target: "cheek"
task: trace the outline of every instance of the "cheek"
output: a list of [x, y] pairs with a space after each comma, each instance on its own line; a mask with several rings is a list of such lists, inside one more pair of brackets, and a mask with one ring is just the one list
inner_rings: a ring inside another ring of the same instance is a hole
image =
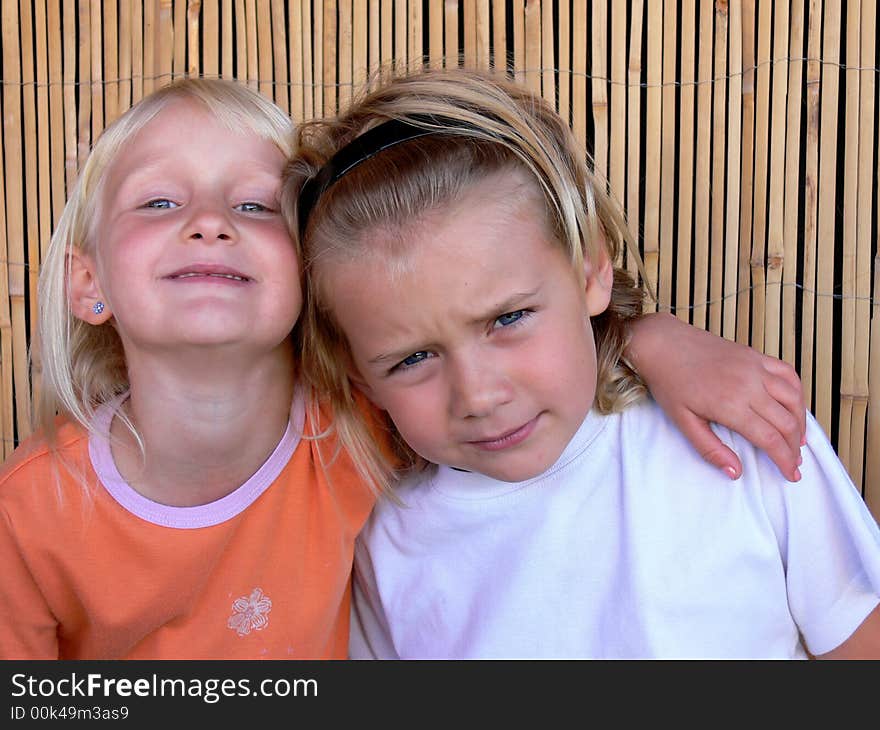
[[403, 392], [392, 392], [378, 393], [376, 397], [384, 403], [384, 408], [388, 413], [401, 435], [407, 443], [423, 456], [430, 447], [445, 430], [443, 425], [446, 406], [436, 389], [427, 388], [409, 389]]

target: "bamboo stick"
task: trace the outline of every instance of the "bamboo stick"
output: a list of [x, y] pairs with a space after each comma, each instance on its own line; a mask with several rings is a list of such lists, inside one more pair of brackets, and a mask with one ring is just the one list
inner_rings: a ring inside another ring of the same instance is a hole
[[[394, 52], [395, 66], [399, 72], [405, 72], [409, 67], [409, 59], [407, 53], [408, 46], [407, 29], [407, 4], [406, 0], [395, 0], [394, 5]], [[335, 0], [325, 0], [325, 2], [331, 2]]]
[[[571, 38], [572, 26], [571, 22], [570, 3], [564, 2], [559, 4], [558, 11], [557, 33], [558, 39], [558, 65], [556, 69], [557, 83], [557, 112], [571, 126], [571, 89], [572, 77]], [[496, 18], [496, 25], [501, 27], [503, 33], [503, 22], [499, 23]]]
[[118, 88], [117, 107], [119, 115], [131, 107], [132, 100], [132, 22], [133, 2], [122, 2], [118, 7], [118, 74], [120, 81]]
[[[853, 406], [853, 434], [850, 460], [854, 483], [865, 484], [867, 498], [868, 487], [862, 469], [865, 459], [865, 447], [870, 452], [872, 445], [867, 433], [867, 412], [871, 395], [869, 388], [869, 352], [871, 333], [871, 258], [872, 240], [871, 231], [873, 183], [873, 153], [876, 143], [874, 103], [877, 75], [871, 69], [876, 50], [877, 16], [877, 0], [861, 0], [861, 45], [859, 149], [858, 230], [856, 249], [855, 316], [856, 320], [854, 358], [854, 390], [857, 396]], [[880, 403], [875, 396], [869, 405], [876, 410]], [[874, 286], [874, 300], [880, 300], [880, 289]], [[873, 495], [880, 496], [880, 486], [875, 482]], [[876, 504], [875, 515], [880, 513], [880, 504]], [[880, 446], [875, 440], [874, 449]]]
[[[374, 79], [374, 72], [381, 67], [380, 52], [381, 54], [380, 11], [380, 4], [379, 0], [369, 0], [369, 78]], [[438, 52], [442, 57], [442, 21], [440, 22], [441, 34], [440, 38], [441, 43], [438, 47]], [[437, 0], [432, 0], [435, 4]]]
[[[739, 249], [740, 241], [739, 220], [737, 214], [741, 206], [739, 181], [742, 175], [742, 119], [744, 115], [743, 92], [743, 34], [741, 6], [734, 2], [729, 8], [728, 25], [729, 29], [728, 64], [729, 81], [728, 110], [727, 200], [725, 264], [724, 269], [724, 284], [723, 335], [729, 339], [735, 339], [736, 333], [738, 274], [743, 265]], [[747, 247], [744, 267], [748, 267]]]
[[337, 76], [336, 50], [338, 38], [336, 26], [337, 14], [337, 0], [324, 0], [323, 24], [322, 73], [321, 86], [323, 90], [323, 114], [332, 115], [336, 113], [338, 108], [337, 91]]
[[712, 193], [711, 224], [712, 228], [711, 247], [709, 322], [711, 333], [722, 335], [723, 312], [725, 303], [723, 287], [725, 236], [724, 216], [725, 184], [725, 154], [726, 144], [725, 103], [728, 90], [728, 35], [729, 21], [727, 4], [715, 3], [715, 36], [713, 128]]
[[51, 142], [50, 156], [51, 178], [51, 225], [53, 229], [59, 218], [65, 202], [64, 98], [63, 93], [63, 79], [61, 19], [61, 8], [59, 0], [47, 0], [47, 36], [48, 54], [49, 104], [50, 114], [49, 123]]
[[106, 80], [104, 86], [104, 108], [106, 124], [110, 124], [119, 114], [118, 102], [119, 88], [118, 49], [118, 9], [117, 0], [106, 0], [103, 4], [104, 18], [102, 23], [104, 32], [103, 46], [104, 56], [104, 75]]
[[303, 56], [302, 66], [303, 72], [303, 119], [307, 120], [317, 115], [315, 103], [315, 80], [316, 76], [314, 66], [316, 57], [313, 53], [313, 39], [311, 31], [312, 26], [311, 3], [305, 3], [300, 6], [302, 10], [302, 34]]
[[443, 0], [430, 0], [428, 20], [429, 24], [429, 46], [428, 51], [429, 67], [434, 68], [442, 68], [444, 64], [444, 35], [443, 18], [444, 4]]
[[246, 65], [246, 77], [248, 86], [257, 89], [259, 88], [258, 32], [258, 15], [257, 11], [256, 0], [245, 0], [245, 13], [246, 29], [245, 27], [247, 60]]
[[[221, 28], [225, 29], [221, 39], [221, 74], [223, 78], [231, 79], [234, 78], [234, 35], [232, 31], [234, 13], [232, 0], [222, 0], [221, 9]], [[299, 3], [293, 3], [291, 7], [292, 14], [295, 6]], [[176, 28], [181, 28], [183, 24], [176, 24]], [[178, 0], [178, 5], [182, 4]]]
[[[248, 79], [248, 38], [247, 9], [245, 4], [245, 0], [235, 0], [235, 5], [234, 9], [235, 15], [235, 56], [236, 78], [240, 80]], [[305, 8], [310, 7], [310, 3], [305, 3]], [[188, 47], [193, 48], [191, 42]]]
[[[524, 0], [512, 0], [511, 5], [512, 22], [514, 35], [513, 44], [514, 77], [520, 83], [525, 83], [526, 57], [525, 24], [525, 13]], [[576, 8], [586, 0], [573, 0]], [[575, 53], [575, 64], [578, 58]], [[576, 14], [574, 22], [578, 22]]]
[[220, 69], [219, 52], [219, 13], [218, 0], [201, 0], [201, 20], [204, 31], [201, 37], [202, 48], [201, 52], [202, 58], [201, 71], [203, 75], [213, 78], [219, 76]]
[[91, 110], [91, 139], [97, 139], [104, 127], [103, 98], [103, 73], [102, 50], [103, 40], [101, 10], [100, 6], [96, 4], [90, 14], [90, 24], [91, 36], [89, 44], [91, 73], [90, 78]]
[[781, 357], [781, 341], [780, 330], [782, 293], [781, 288], [785, 258], [784, 239], [785, 134], [787, 81], [788, 77], [789, 11], [789, 3], [778, 3], [775, 7], [772, 78], [773, 92], [770, 125], [769, 193], [767, 227], [767, 268], [765, 333], [763, 351], [776, 357]]
[[338, 23], [337, 54], [339, 110], [344, 111], [350, 104], [353, 80], [352, 67], [352, 21], [353, 23], [351, 0], [338, 0]]
[[[185, 77], [187, 73], [186, 63], [187, 41], [187, 4], [178, 0], [174, 3], [173, 12], [173, 47], [172, 76], [174, 79]], [[123, 5], [126, 4], [123, 0]]]
[[[399, 68], [398, 63], [399, 59], [396, 53], [395, 44], [400, 42], [395, 32], [399, 20], [396, 15], [395, 3], [401, 0], [382, 0], [381, 10], [382, 14], [382, 48], [383, 70], [390, 71]], [[452, 7], [452, 3], [446, 3], [447, 26], [457, 29], [457, 7]], [[447, 44], [451, 40], [450, 35], [454, 35], [456, 54], [458, 53], [458, 36], [457, 31], [447, 35]], [[456, 13], [453, 26], [448, 19], [450, 13]]]
[[609, 178], [611, 196], [622, 205], [626, 198], [626, 75], [626, 14], [618, 7], [611, 15], [611, 46], [610, 121]]
[[133, 8], [131, 14], [131, 74], [132, 78], [131, 105], [143, 98], [145, 89], [144, 69], [143, 0], [133, 0]]
[[78, 50], [79, 68], [79, 77], [82, 83], [78, 99], [79, 103], [77, 129], [77, 154], [78, 166], [82, 164], [88, 155], [91, 144], [91, 90], [84, 80], [91, 79], [91, 30], [90, 7], [88, 3], [80, 3], [79, 8], [79, 46]]
[[[643, 256], [648, 288], [659, 296], [658, 280], [659, 264], [660, 189], [662, 113], [662, 55], [663, 27], [662, 0], [647, 0], [647, 61], [646, 119], [644, 132], [645, 158], [644, 239]], [[659, 300], [648, 305], [648, 309], [657, 309]]]
[[150, 94], [156, 87], [157, 64], [156, 53], [158, 46], [156, 34], [156, 5], [159, 0], [144, 0], [143, 5], [143, 74], [144, 80], [143, 91], [144, 95]]
[[422, 27], [422, 4], [421, 0], [410, 0], [408, 19], [409, 24], [408, 45], [408, 57], [409, 67], [414, 69], [423, 67], [424, 63], [423, 54]]
[[770, 101], [770, 73], [772, 12], [772, 0], [758, 0], [756, 69], [754, 155], [754, 182], [752, 199], [745, 202], [752, 205], [752, 245], [750, 261], [752, 317], [750, 343], [760, 351], [765, 347], [765, 323], [767, 312], [766, 271], [766, 252], [768, 188], [768, 164]]
[[353, 81], [355, 89], [360, 92], [363, 88], [366, 81], [369, 67], [368, 46], [368, 17], [366, 0], [355, 0], [353, 11], [353, 43], [352, 52], [353, 56], [352, 65]]
[[491, 27], [490, 12], [490, 4], [489, 0], [477, 0], [476, 4], [475, 25], [475, 49], [477, 66], [482, 69], [489, 69], [491, 66], [491, 52], [490, 31]]
[[555, 72], [556, 64], [554, 46], [554, 29], [553, 2], [542, 2], [541, 7], [541, 26], [540, 63], [541, 89], [543, 97], [553, 108], [557, 108], [556, 95]]
[[173, 43], [173, 0], [158, 0], [156, 12], [157, 38], [156, 77], [156, 88], [160, 88], [169, 84], [172, 79]]
[[[729, 185], [734, 185], [733, 174], [739, 179], [739, 196], [736, 201], [740, 215], [738, 237], [728, 238], [729, 261], [733, 263], [733, 255], [730, 246], [736, 246], [736, 271], [732, 278], [727, 271], [726, 293], [734, 296], [734, 302], [725, 302], [725, 317], [733, 313], [735, 321], [736, 340], [744, 345], [749, 343], [749, 309], [751, 296], [750, 259], [752, 239], [752, 211], [754, 175], [755, 95], [755, 45], [754, 30], [755, 0], [744, 0], [740, 13], [733, 12], [731, 16], [738, 16], [741, 32], [737, 32], [734, 25], [735, 17], [731, 18], [731, 38], [741, 39], [738, 80], [742, 90], [735, 101], [731, 95], [730, 104], [740, 101], [741, 113], [735, 120], [732, 110], [728, 119], [739, 123], [741, 132], [739, 138], [740, 153], [734, 169], [729, 167]], [[742, 17], [750, 21], [743, 26]]]
[[273, 67], [273, 37], [270, 5], [269, 0], [257, 0], [257, 48], [258, 90], [268, 98], [274, 100]]
[[699, 37], [699, 57], [697, 69], [697, 136], [695, 157], [694, 198], [694, 281], [693, 298], [694, 306], [692, 322], [695, 326], [706, 329], [708, 325], [707, 318], [707, 305], [709, 294], [710, 194], [711, 153], [710, 148], [712, 113], [712, 92], [713, 14], [704, 2], [701, 6]]
[[[692, 242], [694, 175], [694, 148], [695, 140], [694, 119], [695, 75], [696, 9], [694, 0], [683, 0], [682, 6], [680, 75], [681, 85], [680, 94], [679, 151], [678, 168], [679, 172], [678, 199], [678, 220], [675, 275], [676, 281], [675, 314], [686, 323], [690, 321], [691, 256]], [[672, 207], [665, 213], [671, 219]]]
[[463, 16], [463, 63], [465, 67], [472, 69], [476, 67], [477, 63], [476, 36], [476, 4], [477, 0], [465, 0], [462, 10]]
[[[834, 337], [833, 304], [835, 259], [834, 251], [836, 212], [837, 148], [838, 142], [837, 125], [839, 80], [840, 18], [840, 0], [826, 0], [823, 24], [823, 57], [820, 144], [818, 234], [816, 277], [817, 297], [816, 332], [817, 342], [832, 342]], [[816, 348], [816, 388], [815, 415], [827, 434], [831, 434], [832, 399], [831, 394], [832, 372], [832, 348], [822, 346]]]
[[[24, 162], [23, 169], [24, 210], [28, 213], [24, 216], [25, 230], [17, 243], [21, 263], [19, 272], [21, 293], [11, 301], [13, 332], [15, 396], [16, 400], [16, 438], [23, 439], [30, 435], [32, 428], [31, 386], [28, 362], [28, 343], [31, 339], [26, 314], [27, 300], [36, 303], [36, 293], [40, 256], [40, 190], [43, 186], [38, 174], [39, 139], [37, 125], [35, 51], [36, 38], [33, 8], [30, 3], [19, 3], [21, 71], [21, 96]], [[32, 317], [31, 326], [36, 326]]]
[[593, 155], [594, 169], [601, 180], [608, 180], [608, 103], [607, 80], [608, 76], [606, 35], [607, 19], [607, 6], [605, 0], [592, 0], [592, 22], [590, 68], [590, 84], [594, 133]]
[[[76, 83], [76, 59], [77, 45], [75, 33], [64, 33], [63, 38], [63, 92], [65, 151], [65, 181], [66, 189], [70, 190], [75, 182], [78, 166]], [[77, 20], [75, 0], [64, 0], [63, 11], [63, 23], [65, 28], [73, 28]], [[63, 201], [58, 204], [63, 207]]]
[[587, 142], [587, 30], [586, 22], [587, 16], [586, 0], [574, 0], [573, 6], [572, 45], [572, 106], [571, 123], [574, 134], [578, 142], [582, 147], [586, 148]]
[[[641, 129], [641, 94], [642, 59], [641, 54], [643, 32], [644, 0], [634, 0], [631, 7], [631, 20], [628, 67], [628, 85], [627, 94], [628, 98], [627, 171], [627, 196], [626, 201], [627, 223], [632, 241], [641, 242], [640, 184], [641, 176], [640, 164], [642, 127]], [[636, 257], [627, 255], [627, 269], [634, 278], [640, 273]]]
[[21, 145], [22, 133], [22, 110], [20, 97], [22, 78], [21, 48], [19, 34], [20, 19], [17, 15], [17, 3], [2, 2], [2, 56], [4, 79], [2, 98], [4, 123], [2, 129], [5, 186], [3, 204], [5, 211], [5, 225], [0, 233], [4, 238], [2, 264], [0, 270], [0, 336], [3, 345], [1, 370], [4, 407], [2, 415], [4, 453], [8, 455], [14, 444], [17, 413], [28, 409], [29, 399], [26, 386], [22, 388], [21, 378], [28, 373], [21, 370], [24, 345], [25, 249], [26, 244], [23, 212], [25, 203], [23, 182], [24, 164]]
[[[798, 238], [800, 231], [799, 214], [802, 188], [800, 183], [801, 145], [801, 113], [803, 61], [794, 60], [788, 64], [788, 102], [786, 122], [785, 203], [783, 217], [783, 239], [784, 258], [782, 270], [782, 313], [781, 330], [782, 358], [792, 366], [796, 365], [797, 337], [796, 303], [798, 299], [796, 287], [799, 255]], [[804, 0], [796, 0], [791, 4], [789, 54], [794, 59], [804, 55]], [[800, 374], [803, 379], [805, 368], [801, 367]], [[805, 241], [808, 232], [804, 226]], [[805, 393], [809, 393], [809, 389], [805, 388]]]
[[541, 75], [540, 71], [541, 59], [541, 9], [539, 0], [526, 0], [525, 7], [525, 85], [535, 94], [541, 94]]
[[676, 162], [675, 156], [676, 140], [678, 133], [676, 115], [677, 18], [677, 3], [665, 2], [663, 10], [663, 38], [661, 47], [662, 59], [661, 130], [660, 196], [659, 263], [659, 303], [662, 309], [672, 309], [674, 225]]
[[[29, 279], [28, 300], [30, 304], [30, 344], [34, 354], [32, 361], [37, 359], [38, 346], [37, 287], [40, 264], [50, 240], [52, 228], [52, 182], [50, 129], [51, 123], [49, 104], [49, 30], [47, 14], [47, 3], [34, 3], [36, 79], [37, 157], [37, 170], [38, 188], [37, 196], [38, 202], [38, 229], [35, 253], [29, 255]], [[41, 369], [35, 367], [31, 363], [31, 395], [33, 403], [38, 403], [41, 383]]]
[[819, 102], [821, 65], [819, 61], [821, 50], [821, 31], [820, 0], [810, 0], [807, 37], [808, 43], [806, 77], [806, 102], [805, 183], [803, 189], [804, 200], [803, 269], [803, 286], [801, 330], [801, 365], [800, 374], [808, 409], [814, 411], [813, 389], [814, 377], [814, 357], [813, 353], [815, 329], [817, 223], [818, 206], [819, 172], [818, 150], [819, 146]]
[[189, 53], [189, 61], [187, 69], [188, 76], [199, 76], [202, 70], [200, 65], [201, 47], [201, 0], [188, 0], [187, 11], [186, 36]]
[[301, 123], [304, 119], [304, 82], [303, 13], [302, 3], [295, 3], [289, 6], [290, 18], [289, 17], [290, 27], [288, 36], [290, 67], [290, 114], [295, 123]]
[[[507, 40], [507, 29], [506, 8], [508, 4], [505, 0], [493, 0], [492, 59], [493, 68], [503, 73], [508, 69]], [[570, 28], [569, 3], [565, 2], [560, 5], [560, 26], [564, 28]], [[570, 52], [566, 43], [566, 54], [564, 60], [560, 60], [561, 69], [571, 69]], [[570, 78], [570, 71], [565, 72]]]
[[277, 105], [290, 115], [290, 107], [288, 73], [287, 44], [287, 23], [285, 19], [285, 7], [284, 0], [271, 0], [269, 13], [271, 18], [269, 32], [266, 37], [271, 44], [273, 51], [272, 58], [273, 64], [269, 74], [269, 79], [272, 83], [272, 97]]
[[[445, 29], [444, 44], [446, 59], [446, 67], [450, 68], [458, 66], [460, 62], [459, 55], [461, 51], [458, 41], [458, 3], [453, 1], [448, 0], [444, 3], [443, 22]], [[391, 31], [391, 21], [383, 23], [383, 27], [387, 26], [389, 34]], [[387, 4], [391, 0], [382, 0]], [[391, 53], [389, 49], [389, 58], [391, 58]]]
[[[860, 36], [861, 7], [859, 0], [850, 0], [847, 5], [846, 61], [844, 122], [845, 128], [857, 132], [844, 135], [844, 176], [843, 180], [841, 282], [842, 291], [840, 339], [841, 343], [838, 432], [837, 443], [845, 448], [838, 448], [838, 456], [850, 475], [854, 476], [856, 464], [852, 463], [853, 415], [854, 400], [861, 397], [867, 398], [867, 393], [858, 394], [855, 389], [856, 290], [856, 257], [859, 167], [859, 124], [860, 120], [859, 99], [859, 64], [861, 59]], [[863, 471], [859, 462], [857, 472]]]

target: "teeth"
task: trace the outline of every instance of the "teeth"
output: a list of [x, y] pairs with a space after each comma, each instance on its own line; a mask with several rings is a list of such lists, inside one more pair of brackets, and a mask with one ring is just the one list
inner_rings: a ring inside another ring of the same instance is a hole
[[213, 273], [205, 274], [192, 272], [179, 275], [174, 278], [189, 278], [193, 277], [206, 276], [218, 278], [223, 278], [238, 281], [245, 281], [245, 277], [229, 274]]

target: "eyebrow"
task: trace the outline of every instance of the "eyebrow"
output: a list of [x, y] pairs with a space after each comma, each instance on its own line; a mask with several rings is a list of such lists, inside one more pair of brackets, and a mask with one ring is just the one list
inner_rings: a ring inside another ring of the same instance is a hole
[[[538, 294], [541, 289], [540, 286], [530, 291], [518, 292], [487, 309], [485, 314], [475, 316], [468, 321], [468, 325], [478, 325], [495, 318], [507, 312], [516, 311], [522, 303]], [[393, 351], [382, 353], [368, 360], [368, 364], [382, 364], [390, 362], [397, 362], [410, 354], [424, 350], [428, 345], [424, 347], [409, 347], [397, 348]]]

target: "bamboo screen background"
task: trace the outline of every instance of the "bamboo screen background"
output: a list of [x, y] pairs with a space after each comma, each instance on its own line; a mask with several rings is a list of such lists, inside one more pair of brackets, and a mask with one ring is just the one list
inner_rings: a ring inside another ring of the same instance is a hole
[[793, 363], [802, 377], [807, 400], [875, 514], [880, 515], [880, 272], [877, 262], [878, 0], [556, 0], [90, 0], [2, 0], [2, 172], [0, 194], [0, 426], [4, 457], [32, 430], [30, 407], [40, 383], [28, 381], [28, 348], [35, 334], [36, 284], [40, 261], [79, 167], [102, 128], [145, 94], [185, 74], [245, 79], [299, 120], [343, 109], [372, 68], [423, 63], [504, 68], [556, 105], [595, 160], [640, 238], [650, 282], [659, 294], [659, 306], [695, 324]]

